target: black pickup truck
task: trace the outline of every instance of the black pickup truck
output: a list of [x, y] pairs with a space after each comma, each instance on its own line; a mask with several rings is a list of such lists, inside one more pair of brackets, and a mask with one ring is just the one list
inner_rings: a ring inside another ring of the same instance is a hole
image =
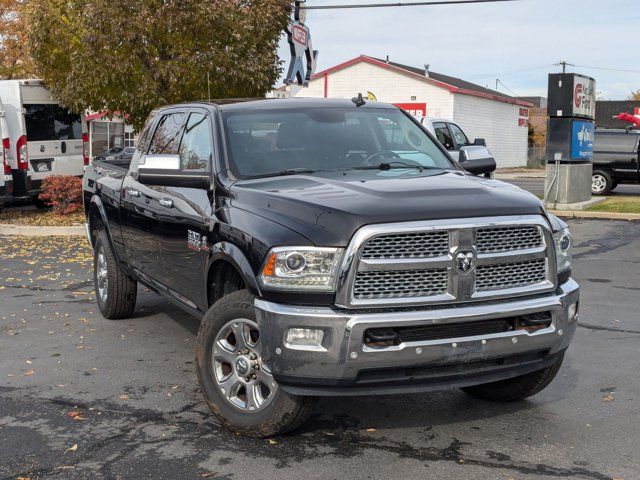
[[514, 186], [480, 176], [495, 170], [494, 159], [468, 160], [464, 170], [420, 123], [398, 108], [377, 101], [289, 99], [180, 104], [156, 109], [150, 116], [128, 169], [97, 160], [87, 168], [83, 182], [88, 236], [95, 253], [95, 286], [100, 312], [109, 320], [133, 316], [139, 282], [202, 320], [197, 339], [196, 362], [199, 384], [212, 411], [227, 427], [248, 435], [267, 436], [292, 430], [308, 416], [316, 396], [403, 394], [455, 387], [477, 397], [503, 402], [523, 399], [544, 389], [558, 372], [578, 319], [579, 286], [571, 278], [571, 237], [566, 224], [547, 212], [536, 197]]
[[595, 134], [593, 162], [592, 195], [607, 195], [620, 184], [640, 184], [640, 130], [632, 129], [598, 129]]

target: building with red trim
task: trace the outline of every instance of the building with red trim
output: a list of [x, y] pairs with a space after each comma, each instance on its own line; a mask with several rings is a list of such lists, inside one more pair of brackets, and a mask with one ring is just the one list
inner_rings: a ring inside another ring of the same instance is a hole
[[302, 89], [296, 93], [297, 97], [351, 98], [360, 93], [373, 99], [398, 105], [417, 116], [438, 117], [453, 120], [466, 132], [472, 143], [475, 138], [484, 138], [497, 161], [499, 167], [511, 167], [526, 166], [527, 158], [529, 109], [534, 105], [524, 100], [457, 78], [431, 71], [427, 68], [417, 68], [364, 55], [360, 56], [315, 74], [308, 88]]

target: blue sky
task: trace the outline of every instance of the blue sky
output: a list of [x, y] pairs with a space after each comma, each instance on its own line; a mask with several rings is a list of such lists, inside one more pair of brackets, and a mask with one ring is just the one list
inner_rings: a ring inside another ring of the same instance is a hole
[[[309, 10], [307, 23], [310, 27], [315, 49], [319, 50], [318, 69], [323, 69], [362, 54], [378, 57], [389, 55], [392, 61], [420, 67], [427, 62], [433, 71], [459, 77], [494, 89], [496, 77], [518, 95], [546, 95], [547, 74], [560, 69], [551, 65], [565, 59], [572, 64], [637, 71], [636, 73], [571, 67], [573, 71], [596, 77], [599, 99], [626, 99], [631, 91], [640, 89], [640, 0], [521, 0], [514, 2], [489, 4], [342, 10]], [[348, 3], [373, 3], [373, 0], [308, 0], [308, 5], [336, 5]], [[288, 60], [288, 47], [283, 40], [280, 50], [281, 58]], [[394, 3], [396, 0], [376, 0], [376, 3]], [[499, 86], [498, 90], [511, 94], [505, 87]]]

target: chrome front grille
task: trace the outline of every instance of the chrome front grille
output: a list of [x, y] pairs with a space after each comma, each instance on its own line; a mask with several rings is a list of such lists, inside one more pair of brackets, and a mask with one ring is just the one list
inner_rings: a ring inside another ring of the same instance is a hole
[[484, 228], [477, 229], [477, 235], [476, 248], [479, 253], [500, 252], [540, 247], [543, 243], [543, 237], [539, 228], [535, 226], [524, 226], [520, 227]]
[[385, 235], [372, 238], [366, 245], [362, 253], [361, 258], [377, 259], [389, 259], [431, 257], [449, 254], [449, 234], [445, 231], [433, 231], [431, 232], [424, 232], [403, 234]]
[[358, 299], [379, 298], [418, 297], [446, 294], [447, 290], [448, 269], [434, 269], [436, 270], [392, 271], [379, 271], [357, 272], [354, 293], [354, 297]]
[[547, 276], [545, 259], [540, 259], [532, 261], [508, 264], [487, 265], [478, 266], [476, 274], [476, 291], [482, 291], [508, 289], [528, 286], [537, 284], [545, 281]]
[[345, 307], [438, 304], [471, 301], [514, 296], [553, 290], [555, 286], [555, 256], [551, 232], [544, 218], [539, 216], [484, 218], [466, 220], [447, 220], [366, 226], [357, 232], [346, 254], [337, 295], [337, 304]]

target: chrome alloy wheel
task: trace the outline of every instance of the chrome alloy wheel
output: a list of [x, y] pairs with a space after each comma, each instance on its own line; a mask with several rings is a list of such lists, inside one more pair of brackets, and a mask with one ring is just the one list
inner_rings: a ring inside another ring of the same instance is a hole
[[108, 272], [107, 263], [104, 246], [100, 245], [98, 252], [96, 268], [96, 272], [97, 286], [98, 294], [102, 302], [106, 302], [108, 294]]
[[262, 362], [261, 353], [261, 346], [257, 324], [251, 320], [242, 318], [233, 320], [224, 325], [217, 334], [213, 348], [213, 370], [216, 384], [227, 401], [240, 410], [247, 412], [254, 412], [265, 408], [273, 399], [277, 390], [277, 384], [274, 379], [269, 368]]
[[592, 177], [592, 192], [596, 194], [601, 192], [604, 191], [607, 185], [607, 180], [602, 175], [598, 174], [594, 174]]

